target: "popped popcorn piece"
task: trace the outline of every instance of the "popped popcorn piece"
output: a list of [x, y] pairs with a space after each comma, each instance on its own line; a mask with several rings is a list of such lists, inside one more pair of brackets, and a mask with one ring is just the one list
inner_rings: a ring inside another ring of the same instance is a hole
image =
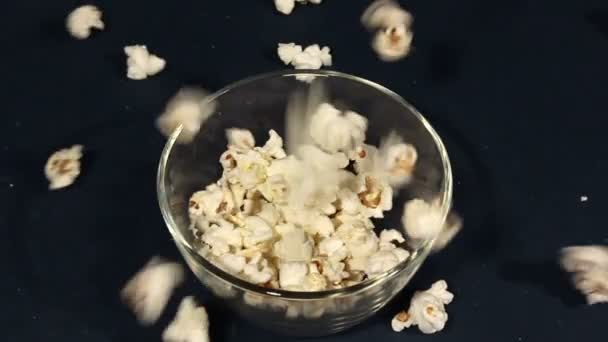
[[177, 313], [174, 319], [164, 331], [162, 336], [164, 342], [209, 342], [209, 322], [207, 312], [203, 306], [198, 306], [192, 295], [183, 299], [179, 306]]
[[337, 228], [335, 236], [341, 239], [345, 244], [350, 253], [354, 257], [368, 257], [377, 251], [378, 247], [378, 239], [373, 230], [370, 230], [361, 225], [343, 224]]
[[213, 224], [210, 229], [203, 235], [202, 239], [211, 249], [211, 253], [216, 256], [220, 256], [230, 251], [230, 247], [240, 248], [244, 244], [244, 240], [239, 231], [240, 230], [235, 229], [233, 225], [228, 222], [222, 222], [222, 224], [218, 226]]
[[296, 261], [303, 261], [308, 262], [312, 258], [313, 250], [312, 241], [307, 236], [305, 232], [301, 229], [295, 229], [282, 235], [280, 240], [274, 244], [274, 254], [282, 260], [287, 262]]
[[168, 102], [164, 111], [159, 117], [156, 122], [157, 127], [164, 136], [169, 137], [181, 124], [182, 130], [177, 138], [177, 142], [183, 144], [191, 142], [197, 134], [204, 123], [216, 109], [216, 103], [212, 101], [206, 101], [208, 94], [205, 90], [197, 88], [182, 88]]
[[300, 288], [301, 291], [310, 292], [321, 291], [327, 289], [327, 280], [324, 276], [319, 273], [309, 273], [304, 279]]
[[235, 128], [231, 128], [226, 130], [226, 135], [228, 142], [228, 147], [244, 152], [253, 149], [255, 145], [255, 139], [251, 131], [244, 129]]
[[221, 214], [221, 207], [224, 202], [224, 193], [220, 187], [215, 184], [211, 184], [204, 190], [194, 193], [189, 200], [189, 213], [192, 220], [202, 215], [209, 219], [213, 219], [217, 217]]
[[362, 17], [362, 22], [369, 30], [376, 31], [372, 44], [373, 48], [381, 60], [388, 62], [396, 61], [408, 55], [411, 48], [411, 43], [413, 39], [413, 34], [410, 28], [413, 20], [411, 14], [404, 10], [395, 2], [391, 0], [378, 0], [371, 5], [364, 13]]
[[397, 241], [398, 243], [402, 243], [406, 241], [405, 240], [402, 235], [398, 230], [392, 229], [388, 229], [390, 230], [383, 230], [380, 234], [380, 242], [384, 242], [382, 243]]
[[127, 61], [127, 77], [134, 80], [141, 80], [145, 79], [149, 76], [153, 76], [161, 71], [165, 68], [166, 62], [165, 60], [155, 55], [149, 53], [145, 45], [132, 45], [124, 48], [124, 51], [128, 58]]
[[588, 200], [588, 196], [583, 195], [583, 196], [580, 197], [580, 202], [587, 202]]
[[402, 221], [406, 232], [409, 237], [416, 240], [428, 240], [437, 237], [443, 228], [442, 221], [442, 216], [441, 209], [438, 205], [430, 204], [421, 199], [414, 199], [405, 203]]
[[314, 142], [324, 150], [330, 153], [342, 152], [349, 153], [362, 144], [365, 138], [365, 134], [367, 129], [367, 119], [356, 113], [349, 111], [343, 113], [328, 103], [322, 103], [311, 117], [310, 134]]
[[328, 257], [331, 261], [341, 261], [345, 259], [349, 254], [349, 252], [345, 245], [344, 241], [340, 239], [335, 237], [325, 238], [321, 240], [318, 246], [319, 255]]
[[337, 285], [341, 283], [343, 279], [349, 278], [349, 274], [345, 270], [345, 263], [329, 259], [321, 261], [321, 273], [331, 282], [335, 285]]
[[292, 42], [290, 43], [279, 43], [277, 51], [279, 57], [284, 64], [287, 65], [291, 64], [296, 56], [302, 53], [303, 49], [301, 45], [297, 45]]
[[277, 159], [281, 159], [286, 157], [286, 153], [283, 148], [283, 140], [278, 134], [275, 130], [269, 130], [269, 138], [265, 144], [261, 149], [262, 152], [268, 155], [273, 158]]
[[309, 224], [304, 225], [304, 228], [309, 234], [314, 235], [316, 234], [321, 237], [328, 237], [336, 230], [331, 220], [328, 216], [321, 214], [312, 215], [309, 221]]
[[407, 312], [400, 312], [394, 317], [391, 323], [393, 330], [400, 331], [416, 324], [422, 333], [426, 334], [431, 334], [443, 330], [448, 319], [448, 315], [445, 310], [445, 305], [449, 304], [453, 299], [453, 294], [447, 291], [447, 282], [440, 280], [432, 285], [429, 290], [416, 292], [412, 298], [410, 303], [410, 307]]
[[230, 183], [240, 183], [245, 189], [250, 190], [254, 188], [265, 181], [268, 176], [267, 173], [267, 167], [269, 166], [269, 162], [258, 152], [254, 150], [250, 150], [244, 153], [235, 154], [234, 157], [236, 161], [236, 168], [230, 171], [227, 176]]
[[128, 282], [121, 292], [121, 297], [134, 312], [141, 324], [146, 325], [151, 325], [159, 318], [167, 303], [174, 289], [182, 283], [184, 279], [184, 271], [182, 266], [177, 263], [168, 262], [159, 257], [154, 257]]
[[347, 188], [343, 188], [338, 191], [337, 196], [340, 201], [340, 207], [343, 213], [349, 215], [358, 215], [361, 211], [361, 203], [357, 194], [351, 190]]
[[225, 267], [228, 271], [234, 274], [237, 274], [243, 271], [246, 264], [246, 257], [228, 253], [221, 255], [218, 259], [221, 265]]
[[[317, 44], [314, 44], [302, 49], [302, 46], [292, 43], [279, 43], [277, 49], [277, 54], [281, 60], [286, 65], [290, 64], [297, 70], [301, 70], [305, 69], [310, 70], [315, 70], [319, 69], [323, 66], [332, 66], [333, 60], [330, 48], [326, 46], [322, 48]], [[312, 82], [316, 78], [312, 75], [296, 75], [296, 79], [306, 82]]]
[[[373, 277], [379, 275], [388, 271], [409, 257], [409, 252], [401, 248], [395, 248], [395, 246], [391, 244], [384, 244], [383, 248], [378, 251], [370, 256], [367, 263], [365, 270], [366, 274], [370, 277]], [[387, 246], [393, 246], [388, 248]]]
[[561, 266], [568, 272], [573, 273], [573, 283], [577, 289], [585, 295], [589, 305], [600, 303], [608, 303], [608, 246], [594, 245], [588, 246], [575, 246], [562, 249], [561, 254]]
[[74, 183], [75, 179], [79, 176], [81, 163], [80, 162], [83, 146], [81, 145], [75, 145], [69, 148], [62, 149], [52, 154], [49, 158], [44, 169], [45, 175], [50, 184], [48, 189], [53, 190], [60, 189], [68, 186]]
[[368, 217], [383, 218], [384, 216], [383, 212], [388, 211], [392, 209], [392, 205], [393, 191], [389, 184], [386, 183], [371, 175], [365, 174], [361, 174], [358, 180], [359, 184], [358, 195], [362, 205], [363, 210]]
[[251, 247], [261, 243], [269, 241], [273, 238], [273, 230], [265, 220], [259, 217], [255, 216], [250, 216], [245, 219], [245, 225], [247, 230], [250, 234], [243, 238], [243, 245], [246, 247]]
[[372, 47], [382, 61], [389, 62], [397, 61], [407, 56], [411, 50], [411, 44], [413, 40], [413, 32], [407, 29], [403, 24], [399, 26], [386, 28], [382, 30], [377, 31], [372, 42]]
[[287, 15], [291, 14], [295, 6], [296, 1], [297, 2], [301, 4], [306, 4], [310, 3], [315, 4], [319, 4], [323, 1], [321, 0], [274, 0], [275, 6], [278, 12]]
[[279, 280], [281, 288], [286, 289], [295, 288], [295, 289], [299, 288], [304, 281], [308, 272], [308, 267], [307, 263], [303, 262], [281, 262], [279, 268]]
[[270, 267], [265, 259], [259, 261], [254, 259], [247, 264], [244, 268], [243, 272], [248, 279], [255, 284], [264, 284], [268, 282], [273, 278], [274, 274], [273, 270]]
[[93, 28], [100, 30], [103, 30], [105, 26], [101, 18], [103, 13], [95, 6], [91, 5], [84, 5], [73, 10], [68, 16], [66, 20], [66, 26], [69, 33], [74, 37], [78, 39], [85, 39], [89, 37]]
[[269, 225], [273, 227], [276, 226], [281, 219], [281, 215], [274, 205], [271, 204], [264, 201], [261, 205], [261, 210], [256, 215], [266, 221]]

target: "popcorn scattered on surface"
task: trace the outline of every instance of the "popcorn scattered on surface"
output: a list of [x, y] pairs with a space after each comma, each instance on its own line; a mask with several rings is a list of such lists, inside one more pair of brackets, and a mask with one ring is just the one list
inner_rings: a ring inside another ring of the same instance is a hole
[[448, 319], [448, 315], [445, 310], [445, 306], [453, 301], [453, 294], [447, 291], [447, 284], [443, 279], [433, 284], [429, 290], [416, 292], [412, 298], [410, 304], [409, 310], [400, 312], [392, 319], [391, 324], [393, 330], [399, 332], [416, 324], [423, 334], [431, 334], [443, 330]]
[[[310, 45], [304, 49], [301, 46], [294, 43], [278, 43], [277, 54], [286, 66], [291, 64], [295, 69], [304, 69], [315, 70], [319, 69], [323, 66], [331, 66], [333, 62], [330, 48], [326, 46], [322, 48], [317, 44]], [[296, 79], [306, 82], [311, 82], [314, 80], [314, 76], [306, 75], [297, 75]]]
[[155, 55], [149, 53], [145, 45], [134, 45], [125, 47], [124, 51], [127, 56], [127, 77], [133, 80], [141, 80], [145, 79], [149, 76], [155, 75], [164, 69], [166, 64], [165, 60]]
[[413, 38], [413, 34], [411, 27], [413, 19], [410, 13], [401, 8], [397, 2], [390, 0], [378, 0], [371, 5], [363, 14], [361, 20], [364, 25], [370, 30], [376, 32], [372, 42], [372, 46], [381, 60], [388, 62], [396, 61], [408, 55], [410, 51]]
[[198, 132], [205, 121], [209, 118], [216, 108], [216, 104], [205, 100], [209, 94], [205, 90], [194, 88], [185, 88], [178, 91], [176, 95], [170, 99], [164, 111], [157, 120], [156, 124], [159, 130], [164, 136], [168, 137], [182, 124], [182, 130], [177, 139], [177, 143], [187, 143], [191, 142]]
[[588, 246], [575, 246], [562, 249], [561, 254], [561, 266], [568, 272], [573, 273], [573, 282], [576, 288], [586, 296], [588, 305], [600, 303], [608, 303], [608, 246], [594, 245]]
[[178, 311], [174, 319], [165, 330], [162, 337], [164, 342], [209, 342], [209, 322], [207, 312], [203, 306], [197, 306], [197, 304], [193, 297], [185, 297], [179, 305]]
[[323, 1], [321, 0], [274, 0], [275, 6], [278, 12], [288, 15], [291, 14], [295, 6], [295, 3], [306, 4], [310, 3], [315, 4], [319, 4]]
[[80, 175], [80, 160], [82, 156], [83, 145], [75, 145], [70, 148], [60, 150], [52, 154], [49, 158], [45, 166], [45, 173], [46, 177], [50, 183], [49, 185], [49, 189], [54, 190], [66, 187], [74, 183], [75, 179]]
[[85, 39], [89, 37], [93, 28], [100, 30], [104, 30], [104, 24], [101, 18], [103, 13], [95, 6], [91, 5], [86, 5], [77, 8], [69, 14], [66, 20], [66, 25], [67, 29], [72, 36], [78, 39]]
[[[225, 271], [243, 279], [265, 287], [297, 291], [318, 291], [345, 287], [385, 273], [410, 257], [410, 252], [398, 246], [406, 242], [401, 232], [394, 229], [384, 230], [377, 236], [371, 218], [382, 218], [385, 212], [392, 209], [393, 185], [407, 184], [403, 177], [410, 177], [417, 159], [416, 150], [392, 133], [379, 149], [364, 144], [367, 127], [366, 118], [351, 111], [341, 111], [327, 103], [321, 103], [312, 111], [305, 126], [309, 136], [308, 143], [297, 146], [293, 155], [288, 155], [283, 148], [283, 140], [276, 131], [270, 130], [268, 141], [259, 148], [252, 133], [246, 129], [231, 128], [226, 131], [228, 148], [219, 159], [224, 171], [218, 181], [195, 193], [190, 198], [189, 211], [195, 243], [201, 255]], [[414, 221], [421, 235], [431, 220]], [[288, 45], [282, 58], [290, 61], [294, 45]], [[370, 151], [368, 160], [363, 156], [362, 147]], [[307, 314], [316, 315], [318, 310], [312, 309]]]
[[123, 299], [134, 312], [139, 321], [145, 325], [150, 325], [157, 321], [165, 307], [174, 289], [182, 283], [184, 279], [184, 271], [182, 266], [177, 263], [168, 262], [163, 259], [158, 257], [154, 257], [127, 283], [121, 293]]

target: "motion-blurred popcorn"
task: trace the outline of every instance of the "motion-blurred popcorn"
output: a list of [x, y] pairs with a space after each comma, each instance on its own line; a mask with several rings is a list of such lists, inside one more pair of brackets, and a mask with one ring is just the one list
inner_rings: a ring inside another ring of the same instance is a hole
[[105, 26], [101, 18], [103, 13], [95, 6], [91, 5], [85, 5], [77, 8], [69, 14], [66, 20], [66, 25], [67, 29], [72, 36], [78, 39], [85, 39], [89, 37], [93, 28], [100, 30], [103, 30]]
[[[276, 131], [270, 129], [268, 141], [262, 146], [257, 146], [252, 132], [244, 129], [232, 128], [227, 130], [228, 149], [220, 157], [223, 173], [218, 181], [193, 194], [190, 201], [190, 216], [194, 226], [193, 231], [200, 254], [231, 274], [267, 288], [279, 288], [292, 291], [317, 291], [343, 288], [385, 273], [410, 257], [410, 252], [398, 246], [406, 242], [402, 232], [395, 229], [383, 230], [378, 237], [372, 218], [382, 218], [385, 212], [392, 209], [393, 186], [407, 183], [417, 160], [416, 150], [393, 133], [383, 139], [380, 149], [365, 144], [367, 121], [364, 117], [353, 112], [339, 110], [327, 103], [319, 103], [310, 109], [308, 120], [303, 126], [308, 137], [302, 135], [301, 144], [289, 145], [293, 154], [288, 155], [283, 148], [284, 141]], [[323, 314], [326, 308], [295, 308], [284, 308], [292, 317]], [[415, 201], [406, 222], [412, 221], [426, 230], [429, 219], [419, 217], [420, 211]], [[309, 49], [316, 53], [323, 52], [318, 46]], [[421, 200], [424, 205], [422, 209], [432, 208]]]
[[413, 39], [413, 35], [411, 28], [413, 19], [410, 13], [401, 8], [397, 2], [390, 0], [377, 0], [366, 10], [362, 16], [361, 20], [365, 27], [371, 31], [375, 32], [372, 44], [373, 48], [381, 60], [388, 62], [396, 61], [408, 55], [411, 48], [411, 43]]
[[429, 290], [416, 292], [412, 298], [407, 312], [404, 311], [397, 314], [393, 319], [391, 323], [393, 330], [397, 332], [416, 324], [422, 333], [426, 334], [431, 334], [443, 330], [448, 319], [448, 315], [445, 310], [445, 305], [449, 304], [453, 299], [453, 294], [447, 291], [447, 284], [443, 279], [433, 284]]
[[204, 122], [208, 119], [215, 110], [216, 106], [214, 102], [208, 102], [204, 100], [209, 96], [205, 90], [196, 88], [183, 88], [173, 97], [168, 102], [165, 110], [157, 120], [156, 124], [159, 130], [167, 138], [182, 124], [182, 130], [177, 138], [177, 143], [187, 143], [191, 142], [199, 131]]
[[165, 261], [164, 259], [158, 257], [154, 257], [127, 283], [121, 293], [122, 298], [133, 311], [140, 322], [145, 325], [151, 325], [159, 318], [167, 303], [174, 289], [182, 283], [184, 279], [184, 272], [183, 267], [179, 264]]
[[446, 247], [461, 230], [462, 230], [463, 222], [462, 218], [457, 214], [453, 212], [450, 212], [442, 229], [436, 239], [433, 245], [432, 250], [435, 252], [439, 251]]
[[49, 158], [45, 166], [45, 175], [49, 182], [49, 189], [54, 190], [66, 187], [72, 184], [79, 175], [80, 173], [80, 160], [82, 156], [83, 145], [75, 145], [66, 149], [62, 149], [52, 154]]
[[568, 272], [573, 273], [572, 279], [575, 287], [585, 295], [589, 305], [600, 303], [608, 303], [608, 246], [594, 245], [588, 246], [575, 246], [562, 249], [561, 256], [561, 266]]
[[[319, 69], [323, 66], [331, 66], [333, 61], [330, 48], [326, 46], [322, 48], [317, 44], [311, 45], [303, 49], [302, 46], [291, 43], [278, 43], [277, 53], [282, 62], [286, 65], [291, 64], [295, 69], [300, 70], [304, 69], [311, 70], [315, 70]], [[313, 75], [297, 75], [296, 78], [301, 81], [310, 82], [315, 79]]]
[[134, 80], [141, 80], [145, 79], [149, 76], [153, 76], [161, 71], [165, 68], [166, 62], [165, 60], [155, 55], [149, 53], [147, 47], [144, 45], [132, 45], [124, 48], [124, 51], [127, 56], [127, 77]]
[[421, 199], [414, 199], [405, 203], [402, 219], [403, 224], [408, 237], [415, 240], [428, 240], [437, 237], [443, 228], [441, 208], [437, 205], [431, 204]]
[[207, 312], [203, 306], [198, 306], [194, 298], [190, 296], [183, 299], [179, 306], [178, 311], [174, 319], [164, 331], [163, 334], [163, 342], [209, 342], [209, 322]]

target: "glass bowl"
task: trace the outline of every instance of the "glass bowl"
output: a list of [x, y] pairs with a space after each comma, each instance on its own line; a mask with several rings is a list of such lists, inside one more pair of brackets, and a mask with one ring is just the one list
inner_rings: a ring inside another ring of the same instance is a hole
[[369, 120], [366, 142], [377, 146], [381, 138], [394, 131], [417, 148], [418, 158], [412, 182], [395, 195], [393, 209], [384, 219], [375, 222], [378, 228], [400, 228], [404, 202], [413, 198], [439, 201], [444, 220], [451, 207], [452, 181], [450, 162], [443, 143], [433, 128], [419, 112], [398, 95], [380, 85], [361, 78], [333, 71], [285, 71], [251, 77], [233, 84], [211, 95], [205, 101], [216, 102], [215, 111], [190, 143], [180, 145], [181, 126], [170, 136], [162, 153], [158, 172], [157, 189], [161, 211], [170, 233], [189, 267], [205, 286], [242, 317], [272, 331], [293, 336], [321, 336], [345, 330], [367, 319], [379, 310], [404, 288], [428, 255], [434, 241], [426, 241], [411, 251], [411, 257], [386, 273], [347, 288], [317, 292], [296, 292], [264, 288], [245, 281], [222, 270], [206, 260], [197, 253], [189, 227], [188, 204], [190, 195], [221, 177], [220, 155], [226, 148], [225, 129], [234, 127], [245, 128], [252, 131], [258, 142], [266, 141], [269, 128], [283, 136], [287, 103], [294, 92], [306, 90], [311, 84], [297, 80], [295, 76], [315, 77], [314, 82], [322, 82], [332, 104], [358, 112]]

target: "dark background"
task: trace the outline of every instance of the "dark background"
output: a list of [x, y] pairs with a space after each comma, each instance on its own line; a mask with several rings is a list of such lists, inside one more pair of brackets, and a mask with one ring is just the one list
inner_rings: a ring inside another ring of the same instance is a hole
[[[134, 0], [90, 1], [102, 8], [107, 29], [82, 42], [71, 38], [64, 29], [64, 18], [82, 2], [63, 0], [11, 0], [2, 2], [0, 76], [0, 198], [2, 205], [0, 247], [0, 327], [3, 341], [157, 341], [183, 295], [194, 293], [209, 308], [213, 341], [285, 341], [238, 319], [204, 291], [192, 276], [173, 298], [161, 320], [151, 328], [140, 327], [118, 298], [120, 287], [154, 254], [179, 259], [160, 215], [155, 194], [155, 171], [164, 140], [152, 124], [167, 99], [183, 84], [196, 84], [214, 90], [250, 75], [283, 68], [274, 51], [278, 42], [318, 43], [332, 47], [335, 69], [367, 78], [395, 90], [422, 111], [443, 137], [454, 165], [456, 207], [465, 217], [465, 229], [443, 253], [431, 257], [403, 294], [390, 307], [351, 331], [318, 340], [329, 341], [411, 340], [464, 341], [605, 341], [608, 305], [587, 306], [555, 263], [559, 248], [572, 244], [608, 243], [606, 183], [607, 160], [603, 135], [608, 94], [608, 5], [607, 1], [421, 0], [402, 2], [415, 16], [415, 49], [410, 57], [397, 63], [382, 63], [375, 56], [358, 18], [370, 1], [327, 0], [320, 6], [297, 6], [292, 16], [279, 15], [270, 0]], [[413, 290], [425, 288], [440, 277], [446, 279], [457, 298], [448, 307], [450, 319], [444, 331], [430, 337], [413, 330], [398, 334], [389, 330], [392, 314], [405, 306]], [[87, 146], [82, 174], [72, 187], [49, 193], [42, 167], [52, 151], [78, 143]], [[123, 46], [143, 43], [169, 63], [163, 73], [143, 81], [127, 80]], [[589, 196], [589, 202], [580, 203], [581, 195]]]

